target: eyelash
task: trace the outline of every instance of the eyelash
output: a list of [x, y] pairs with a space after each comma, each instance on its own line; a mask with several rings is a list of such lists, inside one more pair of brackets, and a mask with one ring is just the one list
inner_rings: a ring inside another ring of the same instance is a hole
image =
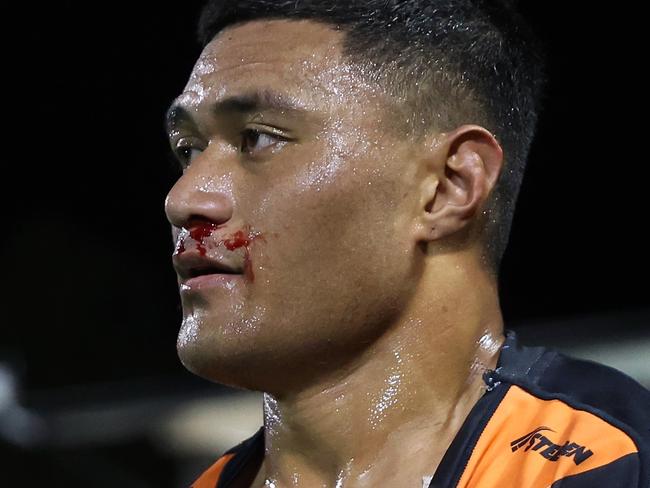
[[[277, 141], [260, 150], [262, 151], [267, 148], [274, 146], [279, 142], [285, 142], [290, 140], [285, 137], [275, 133], [259, 130], [261, 129], [247, 128], [240, 132], [241, 143], [239, 145], [238, 149], [241, 154], [253, 155], [253, 151], [245, 151], [244, 146], [247, 135], [255, 134], [257, 138], [264, 136], [272, 138]], [[203, 151], [204, 148], [199, 148], [190, 143], [176, 145], [178, 146], [172, 151], [175, 159], [181, 171], [185, 170], [191, 162], [191, 155], [194, 150]]]
[[284, 142], [288, 141], [288, 139], [276, 133], [274, 133], [252, 128], [248, 128], [243, 130], [240, 134], [242, 138], [242, 143], [239, 147], [240, 153], [246, 153], [250, 155], [252, 152], [247, 152], [243, 150], [243, 145], [246, 138], [246, 134], [256, 134], [257, 138], [262, 136], [266, 136], [272, 138], [277, 141], [265, 147], [271, 147], [280, 142]]

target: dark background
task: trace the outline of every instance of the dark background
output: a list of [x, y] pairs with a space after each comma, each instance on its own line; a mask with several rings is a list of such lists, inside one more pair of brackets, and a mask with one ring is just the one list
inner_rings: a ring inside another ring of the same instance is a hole
[[[170, 159], [162, 121], [168, 104], [182, 90], [201, 47], [193, 40], [199, 2], [64, 2], [37, 3], [6, 20], [20, 25], [19, 33], [4, 47], [8, 127], [0, 201], [6, 230], [1, 249], [3, 270], [0, 362], [16, 376], [20, 403], [39, 413], [109, 402], [123, 403], [139, 398], [197, 395], [222, 390], [190, 375], [178, 361], [174, 347], [181, 314], [171, 262], [172, 242], [163, 210], [164, 197], [176, 178]], [[585, 338], [611, 333], [645, 334], [648, 329], [648, 244], [645, 227], [648, 223], [647, 125], [643, 118], [644, 79], [640, 73], [647, 54], [642, 46], [641, 13], [622, 4], [602, 11], [578, 2], [551, 8], [547, 2], [522, 2], [523, 10], [547, 45], [550, 59], [548, 100], [532, 150], [500, 282], [502, 308], [506, 324], [533, 338], [543, 323], [553, 324], [557, 317], [638, 315], [645, 319], [616, 321], [616, 325], [580, 329]], [[175, 467], [150, 449], [149, 440], [138, 440], [72, 451], [4, 445], [4, 455], [25, 487], [46, 480], [70, 486], [115, 486], [116, 481], [89, 481], [97, 471], [124, 471], [121, 486], [174, 486]], [[141, 481], [128, 484], [129, 473]]]

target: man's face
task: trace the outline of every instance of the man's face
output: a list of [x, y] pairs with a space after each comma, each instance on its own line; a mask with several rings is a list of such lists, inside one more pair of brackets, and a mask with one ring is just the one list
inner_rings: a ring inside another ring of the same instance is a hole
[[[341, 56], [342, 33], [315, 22], [270, 20], [246, 23], [224, 30], [204, 49], [183, 92], [175, 104], [187, 112], [170, 123], [171, 146], [180, 145], [192, 160], [168, 195], [165, 210], [172, 225], [184, 318], [177, 345], [181, 361], [190, 370], [215, 382], [268, 391], [287, 390], [354, 359], [397, 318], [416, 288], [418, 274], [414, 268], [416, 246], [410, 231], [419, 200], [413, 188], [416, 170], [408, 142], [392, 129], [404, 122], [392, 119], [388, 97], [378, 87], [369, 85]], [[213, 260], [221, 260], [244, 274], [222, 277], [209, 276]], [[271, 107], [281, 100], [297, 107]], [[209, 275], [187, 281], [190, 277], [203, 272]]]

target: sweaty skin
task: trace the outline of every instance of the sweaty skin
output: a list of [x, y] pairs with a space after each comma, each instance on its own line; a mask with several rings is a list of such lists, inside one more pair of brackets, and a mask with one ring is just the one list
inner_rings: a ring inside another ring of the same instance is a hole
[[[476, 235], [484, 204], [501, 170], [504, 155], [494, 136], [483, 127], [470, 124], [415, 140], [396, 128], [404, 126], [398, 101], [362, 76], [362, 70], [341, 57], [342, 32], [313, 21], [252, 21], [227, 28], [205, 47], [171, 113], [185, 112], [185, 117], [172, 117], [169, 126], [171, 146], [181, 147], [189, 162], [165, 201], [177, 254], [202, 247], [204, 255], [221, 258], [242, 271], [246, 260], [255, 280], [248, 279], [248, 272], [219, 285], [192, 288], [179, 281], [184, 316], [177, 345], [180, 359], [191, 372], [215, 382], [264, 392], [265, 458], [259, 471], [240, 478], [240, 487], [362, 487], [395, 486], [421, 488], [423, 476], [431, 476], [469, 411], [484, 392], [481, 372], [496, 365], [504, 329], [495, 279], [485, 270]], [[254, 92], [277, 93], [294, 108], [251, 107], [241, 103], [217, 103]], [[260, 238], [246, 239], [246, 249], [227, 249], [222, 245], [239, 232]], [[201, 243], [189, 238], [199, 225], [214, 230], [201, 233]]]

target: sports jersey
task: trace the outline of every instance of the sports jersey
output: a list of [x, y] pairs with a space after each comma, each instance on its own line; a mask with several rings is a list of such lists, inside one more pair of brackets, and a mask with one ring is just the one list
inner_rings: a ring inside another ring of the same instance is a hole
[[[514, 331], [506, 329], [496, 368], [482, 374], [487, 389], [471, 410], [446, 452], [432, 477], [423, 477], [422, 488], [650, 488], [650, 392], [630, 377], [615, 369], [592, 361], [573, 358], [552, 349], [521, 345]], [[255, 434], [226, 452], [195, 481], [192, 488], [228, 488], [244, 466], [260, 466], [264, 455], [264, 426]]]

